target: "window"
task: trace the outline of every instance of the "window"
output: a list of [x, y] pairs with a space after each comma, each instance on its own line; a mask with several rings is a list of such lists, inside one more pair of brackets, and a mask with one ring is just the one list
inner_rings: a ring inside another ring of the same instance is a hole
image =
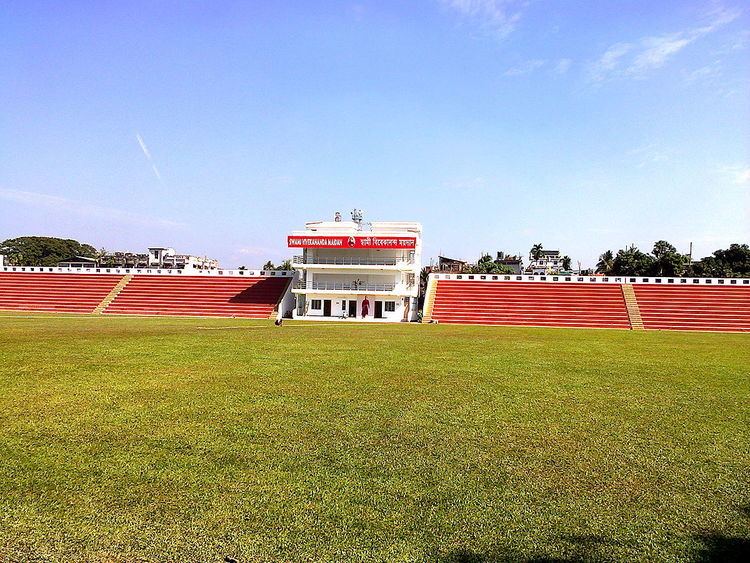
[[395, 301], [386, 301], [384, 305], [386, 313], [387, 312], [395, 312]]
[[311, 309], [316, 310], [320, 310], [322, 307], [322, 303], [320, 299], [315, 299], [311, 300]]

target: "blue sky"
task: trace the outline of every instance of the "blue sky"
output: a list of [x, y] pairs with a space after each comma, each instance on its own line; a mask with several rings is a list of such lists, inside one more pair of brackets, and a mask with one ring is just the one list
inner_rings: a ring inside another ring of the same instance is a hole
[[526, 252], [535, 241], [563, 251], [586, 266], [593, 264], [601, 251], [634, 243], [647, 250], [656, 239], [668, 239], [684, 251], [692, 240], [698, 256], [735, 242], [750, 242], [750, 8], [740, 2], [477, 0], [322, 2], [24, 2], [0, 3], [0, 238], [36, 234], [70, 237], [111, 249], [138, 250], [155, 244], [219, 258], [223, 266], [255, 265], [289, 256], [284, 235], [306, 222], [362, 207], [370, 220], [419, 220], [424, 226], [425, 262], [438, 254], [475, 259], [482, 251]]

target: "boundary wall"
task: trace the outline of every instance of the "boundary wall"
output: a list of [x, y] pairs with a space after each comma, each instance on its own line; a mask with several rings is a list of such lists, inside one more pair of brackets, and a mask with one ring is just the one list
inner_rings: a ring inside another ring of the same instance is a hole
[[740, 285], [750, 286], [750, 278], [691, 278], [657, 277], [610, 276], [544, 275], [494, 274], [456, 274], [430, 273], [430, 279], [440, 280], [461, 281], [524, 282], [551, 283], [615, 284], [619, 285], [626, 284], [650, 284], [703, 286]]

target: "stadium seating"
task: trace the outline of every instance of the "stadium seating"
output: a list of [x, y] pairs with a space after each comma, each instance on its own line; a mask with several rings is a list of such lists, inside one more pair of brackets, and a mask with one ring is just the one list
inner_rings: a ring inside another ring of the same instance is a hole
[[702, 284], [698, 286], [686, 285], [654, 285], [638, 284], [634, 287], [645, 329], [653, 329], [750, 332], [750, 286], [736, 285], [708, 286]]
[[176, 277], [136, 275], [104, 310], [105, 314], [213, 316], [260, 318], [269, 318], [286, 289], [291, 277], [250, 277], [186, 276]]
[[0, 272], [0, 310], [40, 311], [82, 313], [91, 313], [121, 279], [122, 275], [94, 274], [64, 274], [17, 272]]
[[496, 325], [613, 328], [630, 329], [630, 323], [620, 285], [578, 284], [528, 282], [507, 282], [438, 280], [431, 318], [444, 323]]

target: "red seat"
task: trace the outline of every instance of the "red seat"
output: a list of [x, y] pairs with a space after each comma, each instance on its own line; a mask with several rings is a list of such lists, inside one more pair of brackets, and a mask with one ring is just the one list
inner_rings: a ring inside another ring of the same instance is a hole
[[0, 310], [69, 312], [78, 313], [92, 313], [97, 306], [110, 292], [121, 279], [122, 275], [100, 274], [69, 274], [17, 272], [0, 272]]
[[432, 314], [432, 318], [442, 323], [531, 326], [612, 328], [630, 329], [630, 323], [620, 285], [610, 284], [595, 285], [534, 282], [509, 282], [438, 280]]
[[291, 277], [249, 277], [187, 276], [173, 277], [142, 275], [135, 275], [103, 312], [109, 314], [167, 315], [269, 318], [286, 290]]
[[645, 328], [654, 329], [750, 332], [750, 286], [744, 285], [665, 285], [635, 284], [634, 289]]

